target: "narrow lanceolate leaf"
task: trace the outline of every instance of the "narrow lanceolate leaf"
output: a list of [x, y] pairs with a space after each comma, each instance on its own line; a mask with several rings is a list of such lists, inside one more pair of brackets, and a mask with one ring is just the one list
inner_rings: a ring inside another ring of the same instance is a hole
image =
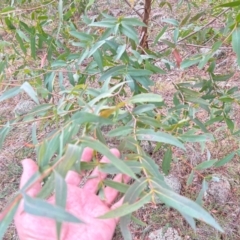
[[135, 179], [136, 179], [136, 177], [134, 173], [129, 166], [126, 165], [123, 161], [118, 158], [113, 154], [111, 152], [106, 146], [99, 141], [89, 137], [82, 137], [81, 140], [83, 144], [99, 152], [109, 159], [110, 162], [118, 169], [123, 173], [128, 175]]
[[107, 125], [112, 123], [112, 121], [106, 118], [98, 116], [94, 114], [86, 112], [79, 112], [75, 113], [72, 117], [72, 121], [73, 119], [74, 123], [78, 124], [89, 123], [98, 123], [102, 124]]
[[127, 135], [131, 133], [132, 133], [133, 129], [132, 127], [128, 126], [123, 126], [119, 127], [110, 131], [107, 135], [111, 137], [122, 137]]
[[19, 87], [15, 87], [13, 88], [12, 88], [6, 91], [4, 91], [4, 93], [0, 95], [0, 102], [13, 97], [17, 95], [17, 94], [21, 92], [21, 88]]
[[162, 165], [162, 169], [164, 173], [164, 174], [168, 175], [171, 167], [172, 156], [172, 152], [171, 148], [168, 148], [164, 155]]
[[237, 56], [237, 60], [239, 67], [240, 65], [240, 47], [239, 49], [240, 43], [240, 27], [239, 27], [235, 29], [232, 35], [232, 47], [234, 52], [235, 52]]
[[39, 101], [37, 97], [37, 94], [32, 87], [28, 82], [24, 82], [22, 86], [21, 87], [22, 91], [23, 89], [35, 103], [39, 104]]
[[56, 205], [61, 207], [64, 208], [65, 208], [66, 204], [67, 190], [67, 185], [63, 177], [56, 171], [54, 171], [55, 183], [55, 191]]
[[0, 130], [0, 150], [2, 148], [4, 141], [6, 137], [10, 131], [10, 125], [8, 121], [7, 124], [1, 129]]
[[201, 207], [203, 204], [203, 198], [204, 194], [207, 190], [208, 188], [208, 184], [205, 179], [203, 179], [201, 191], [200, 191], [196, 200], [196, 201]]
[[19, 203], [20, 202], [16, 202], [16, 203], [12, 205], [9, 209], [7, 209], [8, 211], [2, 220], [1, 218], [0, 221], [0, 239], [3, 239], [4, 235], [8, 228], [8, 227], [11, 223], [17, 210]]
[[79, 223], [83, 223], [83, 221], [66, 211], [62, 208], [58, 206], [50, 204], [45, 200], [36, 198], [32, 198], [24, 193], [22, 193], [24, 198], [24, 211], [30, 214], [37, 216], [50, 218], [55, 220], [59, 222], [68, 222]]
[[72, 168], [75, 163], [80, 162], [81, 157], [83, 150], [83, 146], [74, 145], [72, 144], [68, 144], [67, 147], [67, 149], [62, 161], [62, 162], [57, 168], [57, 169], [61, 176], [65, 177], [68, 171]]
[[232, 2], [231, 2], [223, 4], [216, 6], [217, 7], [224, 7], [222, 8], [227, 7], [239, 7], [240, 5], [240, 1], [234, 1]]
[[129, 205], [128, 203], [123, 204], [122, 206], [111, 211], [110, 211], [103, 215], [98, 218], [102, 218], [100, 219], [114, 218], [121, 217], [131, 213], [137, 210], [143, 206], [145, 204], [150, 202], [152, 194], [150, 193], [149, 193], [142, 198], [136, 202], [134, 203]]
[[194, 168], [197, 170], [201, 170], [209, 168], [213, 166], [217, 161], [217, 159], [213, 159], [215, 160], [211, 160], [203, 162], [199, 164]]
[[186, 134], [180, 136], [180, 137], [183, 141], [188, 142], [206, 142], [212, 140], [213, 140], [213, 135], [208, 133], [200, 135]]
[[[64, 210], [66, 205], [67, 191], [67, 185], [63, 177], [56, 171], [54, 171], [55, 183], [55, 197], [56, 205], [62, 207]], [[62, 222], [56, 221], [57, 233], [58, 239], [60, 239], [61, 233]]]
[[[139, 181], [134, 182], [129, 188], [125, 195], [124, 202], [124, 203], [128, 203], [131, 204], [135, 202], [147, 186], [147, 183], [145, 178], [141, 178], [143, 179], [139, 179]], [[121, 218], [119, 223], [122, 235], [124, 238], [125, 239], [131, 240], [132, 238], [131, 234], [129, 230], [128, 225], [130, 224], [131, 218], [131, 214], [129, 214]]]
[[183, 217], [192, 228], [194, 230], [196, 230], [196, 224], [193, 218], [185, 214], [181, 213], [181, 214]]
[[159, 94], [147, 93], [141, 93], [143, 94], [139, 94], [134, 96], [129, 99], [129, 102], [134, 103], [151, 102], [162, 102], [163, 100], [163, 99]]
[[32, 59], [36, 59], [36, 45], [35, 36], [32, 36], [30, 40], [31, 50], [31, 56], [34, 58]]
[[215, 167], [220, 167], [231, 161], [235, 155], [235, 152], [234, 152], [232, 153], [231, 153], [226, 156], [220, 160], [215, 163], [214, 166]]
[[159, 167], [152, 158], [146, 155], [142, 155], [144, 156], [140, 156], [142, 164], [142, 168], [143, 168], [152, 176], [158, 179], [163, 180], [164, 180], [164, 178], [162, 174], [160, 173], [159, 168]]
[[163, 132], [157, 131], [156, 133], [154, 130], [150, 129], [139, 129], [136, 135], [138, 140], [142, 140], [151, 141], [160, 142], [173, 145], [183, 149], [185, 149], [184, 145], [178, 139], [171, 135]]
[[153, 185], [156, 189], [156, 193], [161, 201], [167, 205], [174, 208], [180, 212], [189, 216], [200, 220], [212, 226], [216, 229], [222, 232], [224, 231], [211, 215], [198, 204], [189, 199], [185, 197], [181, 196], [174, 192], [164, 188], [160, 185], [153, 179], [152, 178], [152, 183]]
[[194, 171], [192, 171], [189, 176], [187, 180], [187, 186], [191, 185], [193, 180], [194, 175]]
[[104, 179], [104, 183], [105, 185], [117, 190], [117, 191], [122, 193], [126, 193], [127, 189], [128, 191], [129, 185], [122, 183], [113, 181], [113, 180], [106, 179], [105, 181]]

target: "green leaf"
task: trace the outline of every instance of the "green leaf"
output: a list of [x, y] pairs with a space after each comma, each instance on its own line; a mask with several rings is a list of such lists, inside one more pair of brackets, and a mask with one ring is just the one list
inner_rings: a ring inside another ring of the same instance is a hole
[[127, 46], [125, 43], [124, 45], [120, 45], [117, 49], [117, 54], [114, 58], [115, 61], [119, 60], [122, 56], [126, 49], [126, 45]]
[[182, 64], [179, 66], [183, 69], [185, 69], [198, 63], [200, 63], [198, 62], [202, 59], [199, 57], [195, 59], [186, 59], [180, 63]]
[[97, 123], [105, 125], [108, 125], [112, 123], [112, 120], [105, 118], [101, 117], [91, 113], [85, 112], [81, 111], [83, 112], [79, 112], [75, 113], [72, 117], [72, 121], [73, 120], [75, 124], [92, 123]]
[[215, 163], [214, 166], [215, 167], [220, 167], [231, 161], [235, 155], [235, 152], [233, 152], [229, 154]]
[[15, 9], [15, 8], [11, 6], [8, 6], [4, 8], [1, 10], [1, 13], [5, 13], [14, 11]]
[[37, 94], [32, 87], [28, 82], [24, 82], [21, 87], [22, 91], [23, 89], [35, 103], [39, 104], [38, 97], [37, 99]]
[[55, 185], [55, 199], [56, 205], [61, 207], [64, 208], [65, 208], [66, 204], [67, 190], [67, 185], [63, 177], [56, 171], [54, 171]]
[[189, 23], [191, 23], [198, 20], [200, 18], [207, 13], [205, 11], [201, 11], [203, 12], [198, 13], [189, 20]]
[[196, 230], [196, 224], [193, 218], [181, 212], [180, 212], [183, 217], [192, 228], [194, 230]]
[[32, 124], [32, 141], [34, 145], [38, 144], [37, 133], [37, 123], [36, 122]]
[[47, 74], [46, 75], [46, 76], [44, 80], [44, 83], [48, 90], [51, 92], [53, 91], [53, 87], [56, 74], [55, 72], [51, 72]]
[[130, 126], [122, 126], [120, 127], [119, 127], [110, 131], [107, 135], [110, 137], [121, 137], [129, 135], [131, 132], [132, 134], [133, 128]]
[[229, 73], [231, 74], [223, 75], [216, 75], [212, 76], [212, 79], [215, 81], [226, 81], [230, 79], [234, 74], [235, 73]]
[[141, 122], [145, 124], [150, 126], [151, 127], [160, 128], [161, 126], [161, 125], [160, 121], [152, 117], [145, 116], [141, 116], [139, 119], [139, 122]]
[[83, 32], [72, 31], [68, 32], [73, 36], [82, 41], [87, 41], [92, 42], [94, 39], [93, 35], [88, 34]]
[[113, 154], [110, 151], [106, 146], [99, 141], [89, 137], [82, 137], [81, 140], [82, 143], [87, 146], [99, 152], [106, 157], [107, 157], [112, 164], [123, 173], [128, 175], [135, 179], [136, 179], [136, 177], [134, 173], [129, 166], [126, 165], [123, 161], [118, 158]]
[[172, 156], [172, 152], [171, 148], [168, 148], [164, 155], [162, 163], [162, 169], [165, 175], [168, 175], [171, 168]]
[[11, 223], [14, 217], [19, 205], [19, 201], [17, 202], [15, 202], [8, 210], [8, 211], [3, 219], [1, 219], [0, 224], [0, 239], [3, 239], [4, 235], [8, 228], [8, 227]]
[[[133, 204], [139, 197], [139, 196], [144, 190], [147, 186], [147, 183], [145, 178], [143, 178], [136, 181], [129, 187], [129, 188], [125, 195], [124, 199], [124, 203]], [[131, 214], [130, 214], [121, 218], [119, 223], [122, 235], [124, 238], [125, 239], [132, 239], [131, 234], [129, 230], [128, 225], [130, 224], [131, 218]]]
[[51, 67], [54, 68], [60, 67], [58, 68], [62, 67], [66, 67], [67, 65], [66, 61], [62, 60], [55, 60], [57, 61], [53, 61], [51, 64]]
[[171, 135], [160, 131], [156, 132], [154, 130], [150, 129], [138, 129], [136, 135], [138, 140], [142, 140], [153, 141], [160, 142], [173, 145], [183, 149], [185, 149], [184, 145], [176, 138]]
[[[67, 196], [67, 185], [65, 181], [60, 174], [57, 173], [57, 171], [54, 171], [55, 185], [55, 199], [56, 205], [65, 209]], [[57, 231], [57, 235], [59, 240], [60, 239], [61, 233], [62, 222], [56, 221]]]
[[15, 36], [17, 41], [18, 41], [19, 44], [21, 49], [26, 56], [27, 51], [23, 41], [20, 37], [19, 34], [16, 34]]
[[139, 200], [132, 204], [125, 203], [121, 206], [115, 209], [110, 211], [103, 215], [98, 218], [102, 219], [115, 218], [124, 216], [133, 212], [137, 210], [143, 206], [145, 204], [150, 202], [151, 200], [151, 193], [149, 193]]
[[209, 104], [207, 101], [201, 98], [186, 96], [185, 95], [185, 100], [189, 102], [195, 103], [200, 105], [204, 105], [208, 106]]
[[197, 165], [194, 169], [199, 170], [207, 169], [213, 166], [217, 161], [217, 159], [213, 159], [215, 160], [211, 160], [203, 162]]
[[145, 64], [146, 69], [147, 69], [154, 73], [166, 74], [166, 72], [160, 68], [152, 64], [148, 61], [146, 61]]
[[0, 140], [0, 150], [2, 147], [5, 139], [9, 133], [11, 128], [10, 129], [10, 125], [8, 121], [7, 123], [4, 127], [0, 129], [0, 137], [1, 135]]
[[153, 104], [142, 104], [144, 105], [139, 105], [134, 108], [132, 112], [133, 114], [138, 115], [142, 113], [144, 113], [150, 111], [151, 111], [157, 107]]
[[36, 198], [33, 198], [29, 196], [24, 193], [22, 193], [24, 200], [24, 211], [30, 214], [37, 216], [50, 218], [55, 220], [59, 222], [65, 222], [80, 223], [84, 223], [81, 220], [68, 212], [67, 212], [62, 208], [58, 206], [49, 203], [45, 200]]
[[162, 102], [163, 100], [163, 99], [159, 94], [147, 93], [143, 93], [136, 95], [130, 98], [129, 101], [129, 102], [134, 103], [151, 102]]
[[[58, 173], [63, 177], [65, 177], [67, 173], [76, 163], [79, 164], [79, 168], [80, 167], [80, 162], [83, 150], [83, 146], [73, 145], [74, 144], [69, 144], [68, 143], [66, 152], [61, 163], [57, 168]], [[81, 169], [77, 169], [79, 170]]]
[[126, 66], [124, 65], [119, 65], [121, 66], [116, 66], [109, 69], [103, 73], [99, 80], [99, 81], [103, 81], [109, 78], [109, 77], [113, 77], [117, 76], [121, 74], [124, 74], [126, 71]]
[[187, 180], [187, 186], [191, 185], [193, 180], [194, 175], [194, 171], [191, 171], [191, 172]]
[[167, 26], [164, 26], [162, 30], [159, 32], [154, 41], [153, 46], [154, 47], [161, 37], [165, 32], [167, 28]]
[[98, 66], [102, 73], [103, 69], [103, 64], [104, 60], [101, 52], [99, 49], [95, 51], [93, 55], [94, 60], [95, 60], [98, 65]]
[[122, 21], [120, 29], [122, 33], [123, 34], [134, 41], [137, 45], [139, 42], [139, 40], [136, 30], [132, 27], [131, 26], [124, 24]]
[[240, 5], [240, 1], [235, 1], [231, 2], [223, 4], [216, 6], [216, 8], [219, 7], [223, 7], [221, 8], [228, 7], [239, 7]]
[[105, 179], [104, 182], [105, 185], [112, 188], [117, 190], [117, 191], [122, 193], [126, 193], [127, 189], [128, 191], [129, 185], [123, 183], [112, 181], [114, 180]]
[[163, 175], [160, 173], [159, 168], [159, 167], [152, 158], [146, 155], [142, 155], [144, 156], [139, 156], [140, 159], [141, 157], [142, 167], [143, 168], [152, 176], [158, 179], [163, 181], [164, 179]]
[[164, 22], [174, 25], [176, 27], [180, 26], [179, 25], [179, 22], [175, 19], [166, 18], [161, 21]]
[[128, 68], [127, 70], [127, 74], [128, 74], [132, 77], [139, 77], [148, 76], [152, 74], [152, 71], [150, 71], [146, 69], [140, 69]]
[[147, 227], [147, 224], [143, 222], [139, 219], [132, 215], [131, 218], [132, 221], [134, 222], [138, 225], [142, 227]]
[[97, 127], [96, 130], [96, 136], [99, 141], [106, 145], [107, 145], [107, 143], [105, 139], [104, 135], [100, 127]]
[[187, 215], [205, 222], [210, 225], [212, 226], [221, 232], [223, 232], [223, 230], [220, 226], [210, 214], [200, 206], [196, 203], [191, 200], [184, 197], [174, 192], [164, 188], [159, 184], [157, 182], [155, 179], [152, 179], [152, 183], [156, 188], [156, 193], [158, 196], [161, 202], [165, 203], [167, 205], [176, 209], [180, 212]]
[[203, 179], [202, 186], [201, 190], [200, 191], [196, 200], [196, 201], [201, 207], [203, 204], [203, 200], [202, 202], [205, 192], [206, 194], [206, 192], [208, 188], [208, 184], [205, 179]]
[[199, 135], [195, 135], [185, 134], [180, 136], [181, 139], [185, 142], [205, 142], [213, 140], [213, 138], [212, 134], [207, 133], [205, 134]]
[[31, 50], [31, 55], [34, 60], [36, 59], [36, 43], [35, 36], [31, 36], [30, 40]]
[[92, 56], [103, 44], [105, 44], [106, 41], [104, 40], [97, 42], [93, 45], [91, 49], [90, 48], [87, 56], [88, 58]]
[[[122, 173], [116, 166], [111, 163], [103, 164], [101, 163], [100, 165], [98, 164], [100, 171], [110, 174], [117, 174]], [[129, 161], [125, 161], [125, 164], [130, 167], [130, 168], [134, 173], [138, 174], [140, 173], [142, 169], [142, 166], [138, 161], [134, 160], [127, 160]], [[85, 166], [87, 165], [83, 163], [81, 163], [81, 167], [82, 165], [84, 168], [88, 167], [86, 170], [89, 170], [89, 168], [90, 167], [90, 169], [93, 167], [89, 166]]]
[[196, 124], [196, 125], [200, 127], [201, 130], [205, 133], [209, 132], [208, 131], [204, 125], [198, 118], [195, 118], [191, 120]]
[[116, 19], [112, 19], [114, 20], [104, 20], [100, 22], [94, 22], [88, 25], [91, 26], [98, 27], [109, 28], [113, 28], [117, 23]]
[[234, 122], [229, 118], [225, 118], [225, 121], [231, 133], [233, 133], [234, 127]]
[[13, 97], [20, 93], [21, 92], [21, 88], [19, 87], [15, 87], [13, 88], [12, 88], [8, 90], [3, 92], [3, 94], [1, 94], [0, 98], [0, 102]]
[[121, 19], [121, 22], [127, 25], [134, 26], [146, 26], [144, 23], [137, 18], [133, 18], [129, 17], [131, 18], [125, 18]]
[[188, 21], [191, 15], [189, 12], [181, 21], [179, 25], [181, 27], [185, 25]]

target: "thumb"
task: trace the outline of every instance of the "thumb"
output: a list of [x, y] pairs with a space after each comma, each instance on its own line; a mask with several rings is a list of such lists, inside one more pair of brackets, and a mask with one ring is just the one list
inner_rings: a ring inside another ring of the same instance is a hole
[[[20, 185], [20, 189], [24, 186], [33, 175], [38, 171], [38, 167], [36, 163], [31, 159], [25, 159], [21, 162], [23, 167], [23, 172], [21, 178]], [[33, 184], [33, 186], [26, 192], [32, 197], [33, 197], [37, 195], [41, 188], [41, 183], [42, 182], [38, 181], [37, 182]]]

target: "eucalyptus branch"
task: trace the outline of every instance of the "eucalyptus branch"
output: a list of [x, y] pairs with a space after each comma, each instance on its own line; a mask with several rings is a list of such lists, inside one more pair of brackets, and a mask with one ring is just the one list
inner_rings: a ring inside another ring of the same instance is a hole
[[[220, 13], [213, 19], [209, 22], [200, 28], [198, 30], [191, 33], [186, 36], [178, 41], [177, 41], [176, 45], [189, 38], [197, 33], [201, 31], [210, 25], [214, 22], [221, 16], [225, 13], [231, 9], [229, 8], [228, 8], [224, 10]], [[159, 51], [160, 52], [162, 52], [168, 49], [170, 47], [168, 46]]]
[[35, 7], [31, 8], [23, 9], [18, 9], [10, 11], [0, 13], [0, 17], [2, 15], [7, 15], [13, 13], [18, 13], [19, 15], [19, 11], [21, 13], [31, 11], [36, 10], [40, 8], [42, 8], [51, 4], [55, 2], [55, 0], [54, 0], [50, 2], [42, 5], [40, 6]]

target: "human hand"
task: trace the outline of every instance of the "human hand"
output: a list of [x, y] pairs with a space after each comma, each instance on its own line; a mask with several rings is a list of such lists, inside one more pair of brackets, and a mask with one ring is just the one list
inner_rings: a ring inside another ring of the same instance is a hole
[[[67, 193], [66, 210], [85, 222], [81, 224], [71, 223], [62, 223], [61, 239], [66, 240], [108, 240], [112, 239], [115, 229], [117, 223], [117, 219], [98, 219], [97, 217], [102, 215], [114, 208], [121, 205], [121, 201], [117, 202], [116, 204], [112, 205], [118, 194], [116, 190], [106, 186], [104, 190], [105, 198], [104, 202], [96, 194], [99, 182], [105, 178], [107, 174], [100, 172], [96, 167], [91, 174], [90, 178], [86, 183], [83, 188], [79, 188], [78, 186], [82, 178], [75, 172], [69, 171], [65, 179], [67, 186]], [[57, 240], [56, 226], [56, 222], [52, 219], [31, 215], [25, 212], [24, 213], [23, 200], [22, 200], [14, 218], [19, 237], [22, 240]], [[30, 159], [26, 159], [22, 161], [23, 171], [20, 184], [20, 188], [22, 188], [33, 174], [38, 171], [38, 167], [34, 161]], [[34, 186], [27, 191], [27, 194], [33, 197], [37, 195], [41, 189], [41, 185], [38, 181]], [[88, 162], [92, 159], [93, 150], [86, 148], [83, 153], [82, 160]], [[117, 183], [122, 181], [126, 183], [129, 181], [130, 177], [118, 173], [114, 179]], [[117, 149], [112, 149], [111, 152], [115, 155], [119, 157], [120, 153]], [[48, 200], [49, 203], [54, 204], [55, 200], [55, 196], [51, 196]], [[100, 162], [109, 162], [109, 160], [104, 156]]]

